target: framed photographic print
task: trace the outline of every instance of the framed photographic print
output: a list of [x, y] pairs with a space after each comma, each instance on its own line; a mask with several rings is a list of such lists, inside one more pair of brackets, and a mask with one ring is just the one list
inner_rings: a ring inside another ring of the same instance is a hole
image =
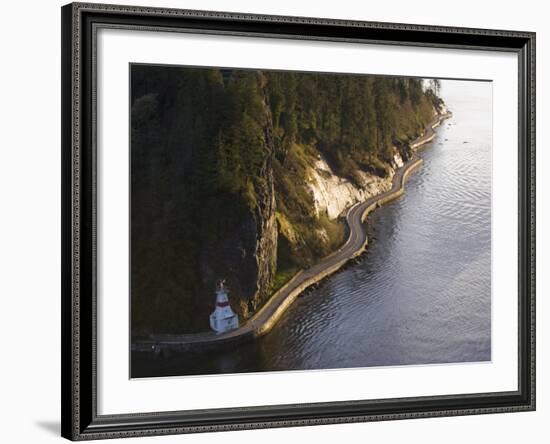
[[535, 406], [535, 33], [107, 5], [74, 3], [62, 7], [62, 436], [74, 440], [534, 410]]

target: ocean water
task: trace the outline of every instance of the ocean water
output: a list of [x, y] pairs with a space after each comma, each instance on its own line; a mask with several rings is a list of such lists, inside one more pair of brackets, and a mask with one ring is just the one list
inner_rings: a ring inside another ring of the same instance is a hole
[[405, 195], [370, 214], [368, 222], [371, 235], [367, 252], [357, 261], [300, 296], [269, 334], [256, 341], [225, 352], [180, 354], [162, 358], [134, 357], [133, 376], [154, 376], [318, 369], [490, 361], [491, 357], [491, 181], [492, 159], [492, 88], [490, 82], [453, 81], [442, 81], [441, 94], [454, 115], [436, 131], [436, 138], [419, 152], [425, 163], [408, 179]]

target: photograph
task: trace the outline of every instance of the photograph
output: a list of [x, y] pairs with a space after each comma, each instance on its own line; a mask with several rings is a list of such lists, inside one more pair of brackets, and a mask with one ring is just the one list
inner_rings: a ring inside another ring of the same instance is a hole
[[493, 101], [493, 81], [485, 79], [411, 77], [388, 75], [129, 63], [130, 190], [129, 255], [130, 378], [298, 371], [491, 362]]
[[461, 1], [321, 2], [237, 0], [137, 0], [105, 1], [32, 0], [4, 2], [2, 27], [2, 160], [0, 164], [2, 227], [0, 234], [3, 358], [1, 383], [2, 441], [7, 444], [57, 444], [69, 441], [124, 444], [235, 444], [535, 444], [550, 442], [550, 387], [543, 379], [550, 371], [550, 305], [544, 295], [550, 296], [550, 236], [543, 233], [550, 224], [550, 173], [544, 122], [550, 119], [550, 87], [544, 87], [545, 69], [550, 67], [550, 9], [542, 2]]
[[[536, 28], [525, 8], [506, 21], [490, 7], [465, 16], [460, 7], [450, 20], [447, 8], [413, 8], [399, 19], [399, 9], [382, 4], [352, 10], [300, 7], [286, 12], [252, 7], [223, 11], [163, 6], [72, 3], [61, 7], [60, 96], [60, 218], [61, 436], [71, 440], [130, 438], [291, 427], [293, 436], [303, 426], [379, 423], [349, 427], [350, 432], [388, 441], [387, 431], [414, 419], [433, 418], [419, 436], [451, 436], [460, 443], [469, 438], [448, 426], [474, 420], [485, 440], [494, 441], [494, 430], [518, 443], [531, 424], [524, 416], [507, 414], [537, 410], [536, 269], [536, 182], [536, 146], [537, 84]], [[486, 426], [503, 412], [509, 428]], [[376, 15], [378, 5], [392, 13]], [[410, 439], [406, 432], [393, 440]]]

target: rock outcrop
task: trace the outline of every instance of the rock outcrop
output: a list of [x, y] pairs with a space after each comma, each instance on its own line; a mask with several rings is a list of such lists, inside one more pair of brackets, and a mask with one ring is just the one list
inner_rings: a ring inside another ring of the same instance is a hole
[[361, 181], [361, 187], [347, 179], [336, 175], [327, 162], [320, 156], [318, 160], [314, 162], [310, 170], [308, 181], [308, 185], [313, 197], [315, 212], [317, 216], [325, 212], [330, 220], [336, 219], [355, 203], [363, 201], [371, 197], [381, 193], [387, 191], [391, 188], [392, 180], [395, 170], [403, 165], [403, 160], [399, 152], [396, 152], [389, 173], [386, 177], [381, 177], [372, 173], [358, 170], [357, 174]]
[[432, 116], [433, 108], [443, 109], [444, 104], [422, 89], [422, 80], [368, 76], [326, 76], [315, 73], [297, 73], [269, 71], [168, 67], [137, 65], [132, 68], [132, 145], [131, 244], [132, 331], [135, 336], [151, 333], [188, 333], [208, 330], [208, 316], [213, 309], [216, 282], [225, 278], [231, 305], [244, 321], [260, 308], [265, 300], [299, 270], [307, 268], [340, 247], [347, 237], [343, 216], [352, 205], [389, 190], [394, 174], [409, 158], [411, 147], [404, 141], [416, 138]]
[[255, 204], [252, 209], [242, 199], [232, 198], [235, 209], [241, 216], [237, 224], [224, 227], [224, 233], [217, 245], [210, 245], [201, 251], [200, 266], [203, 288], [215, 288], [216, 280], [225, 279], [230, 295], [231, 304], [242, 320], [249, 318], [270, 295], [269, 291], [276, 269], [278, 232], [275, 211], [276, 205], [272, 162], [274, 153], [271, 115], [264, 98], [264, 114], [262, 118], [264, 125], [263, 138], [258, 142], [265, 153], [258, 178], [251, 185], [252, 193], [255, 197]]

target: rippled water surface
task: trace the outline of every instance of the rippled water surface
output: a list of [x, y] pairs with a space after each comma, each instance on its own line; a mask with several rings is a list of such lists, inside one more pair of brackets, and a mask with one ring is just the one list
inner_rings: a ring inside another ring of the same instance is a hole
[[300, 296], [270, 333], [259, 340], [224, 353], [190, 354], [134, 362], [134, 369], [144, 376], [293, 370], [481, 361], [491, 360], [491, 152], [492, 132], [491, 109], [491, 84], [483, 82], [443, 81], [441, 94], [454, 115], [439, 128], [435, 140], [420, 152], [425, 162], [408, 180], [405, 193], [400, 199], [377, 210], [368, 217], [371, 236], [367, 252], [361, 259]]

